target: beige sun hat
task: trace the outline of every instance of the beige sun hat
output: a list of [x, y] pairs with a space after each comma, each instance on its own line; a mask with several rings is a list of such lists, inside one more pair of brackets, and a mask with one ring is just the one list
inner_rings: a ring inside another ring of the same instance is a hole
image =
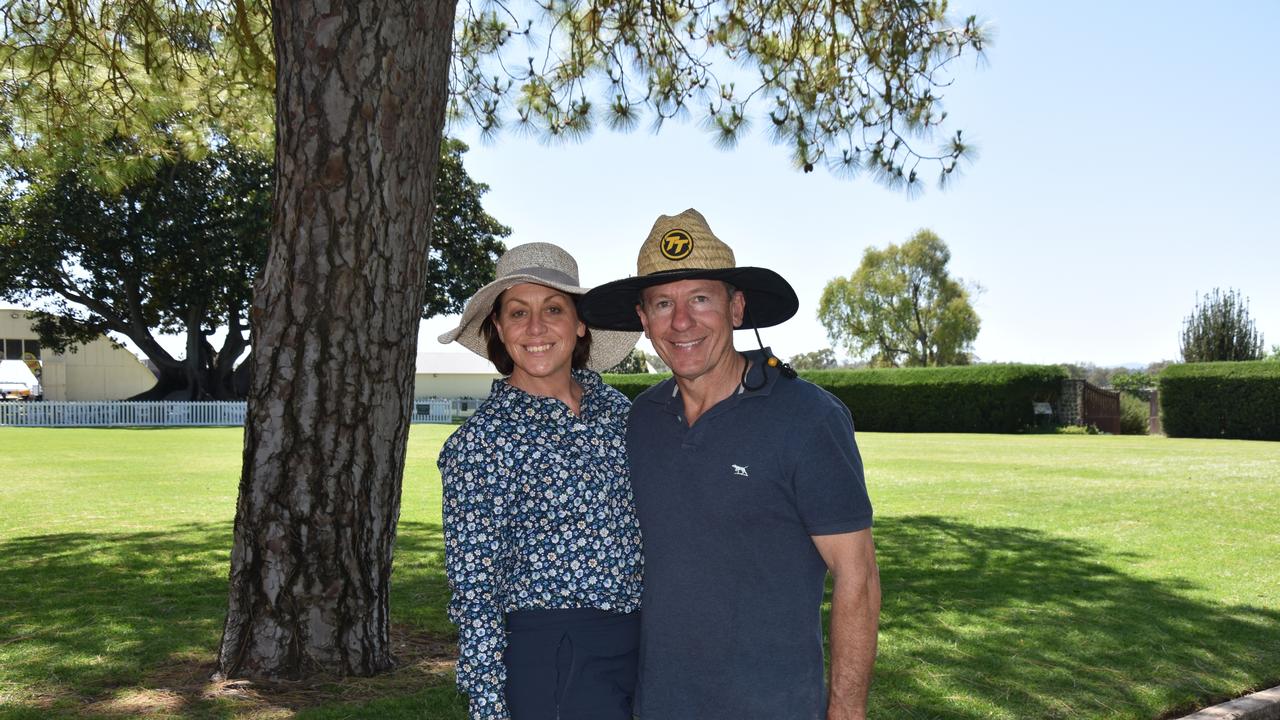
[[704, 216], [695, 209], [690, 208], [674, 216], [659, 215], [641, 248], [637, 260], [637, 275], [601, 285], [588, 292], [578, 304], [580, 314], [591, 326], [621, 330], [640, 330], [642, 326], [635, 309], [644, 288], [689, 279], [710, 279], [727, 281], [746, 297], [746, 315], [741, 328], [763, 328], [780, 324], [793, 316], [798, 308], [798, 299], [791, 285], [776, 272], [765, 268], [737, 265], [733, 250], [712, 232]]
[[[467, 301], [459, 325], [438, 337], [439, 343], [446, 344], [456, 341], [483, 357], [488, 357], [486, 342], [480, 331], [483, 321], [492, 311], [495, 303], [503, 291], [520, 284], [531, 283], [554, 288], [575, 297], [575, 301], [591, 289], [580, 285], [577, 261], [566, 251], [551, 243], [534, 242], [511, 247], [496, 263], [496, 279], [479, 290]], [[640, 333], [597, 329], [592, 325], [592, 343], [586, 366], [593, 370], [604, 371], [613, 367], [626, 358], [638, 340]]]

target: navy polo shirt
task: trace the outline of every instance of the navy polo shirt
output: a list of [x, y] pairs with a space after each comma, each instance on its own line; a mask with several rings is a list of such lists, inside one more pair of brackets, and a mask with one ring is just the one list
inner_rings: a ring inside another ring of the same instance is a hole
[[[633, 404], [627, 439], [632, 481], [644, 548], [645, 581], [642, 602], [641, 670], [636, 709], [642, 720], [820, 720], [825, 717], [826, 698], [820, 609], [827, 569], [810, 536], [857, 531], [872, 526], [872, 513], [849, 412], [835, 397], [805, 380], [785, 378], [771, 368], [763, 388], [735, 393], [704, 413], [691, 429], [684, 419], [683, 401], [674, 380], [664, 381], [639, 396]], [[763, 355], [754, 351], [748, 382], [758, 381]]]

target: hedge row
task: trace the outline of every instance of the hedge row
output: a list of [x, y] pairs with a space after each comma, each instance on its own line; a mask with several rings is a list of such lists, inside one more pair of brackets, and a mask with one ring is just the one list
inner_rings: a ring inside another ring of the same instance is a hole
[[[1022, 365], [983, 365], [960, 367], [803, 371], [800, 376], [829, 391], [849, 407], [857, 430], [892, 432], [983, 432], [1006, 433], [1023, 431], [1035, 424], [1032, 402], [1056, 402], [1066, 373], [1060, 366]], [[608, 375], [605, 380], [632, 398], [667, 375]]]
[[1280, 440], [1280, 361], [1190, 363], [1168, 366], [1158, 378], [1163, 431], [1170, 437], [1190, 437]]
[[1032, 402], [1056, 402], [1067, 371], [1057, 366], [1023, 365], [983, 365], [966, 367], [878, 369], [843, 371], [834, 370], [802, 372], [801, 376], [827, 389], [850, 408], [857, 429], [867, 431], [896, 432], [980, 432], [1007, 433], [1024, 431], [1035, 423]]
[[670, 373], [657, 374], [653, 373], [643, 374], [610, 374], [602, 374], [602, 379], [608, 384], [625, 394], [629, 399], [634, 400], [639, 394], [653, 385], [670, 377]]

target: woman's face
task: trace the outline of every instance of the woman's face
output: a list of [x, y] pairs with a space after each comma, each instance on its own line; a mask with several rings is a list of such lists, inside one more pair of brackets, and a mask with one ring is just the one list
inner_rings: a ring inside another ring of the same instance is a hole
[[586, 325], [579, 320], [572, 297], [556, 289], [532, 283], [524, 283], [505, 290], [500, 297], [494, 321], [498, 334], [514, 364], [512, 380], [519, 387], [522, 381], [555, 378], [562, 373], [567, 377], [572, 366], [572, 356], [578, 338], [585, 335]]

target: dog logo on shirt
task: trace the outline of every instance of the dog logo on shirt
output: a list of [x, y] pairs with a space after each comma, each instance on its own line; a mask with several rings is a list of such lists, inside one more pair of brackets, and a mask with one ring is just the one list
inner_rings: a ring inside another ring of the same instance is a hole
[[734, 464], [731, 464], [731, 468], [733, 469], [735, 476], [745, 477], [749, 477], [747, 470], [747, 466], [742, 466]]

